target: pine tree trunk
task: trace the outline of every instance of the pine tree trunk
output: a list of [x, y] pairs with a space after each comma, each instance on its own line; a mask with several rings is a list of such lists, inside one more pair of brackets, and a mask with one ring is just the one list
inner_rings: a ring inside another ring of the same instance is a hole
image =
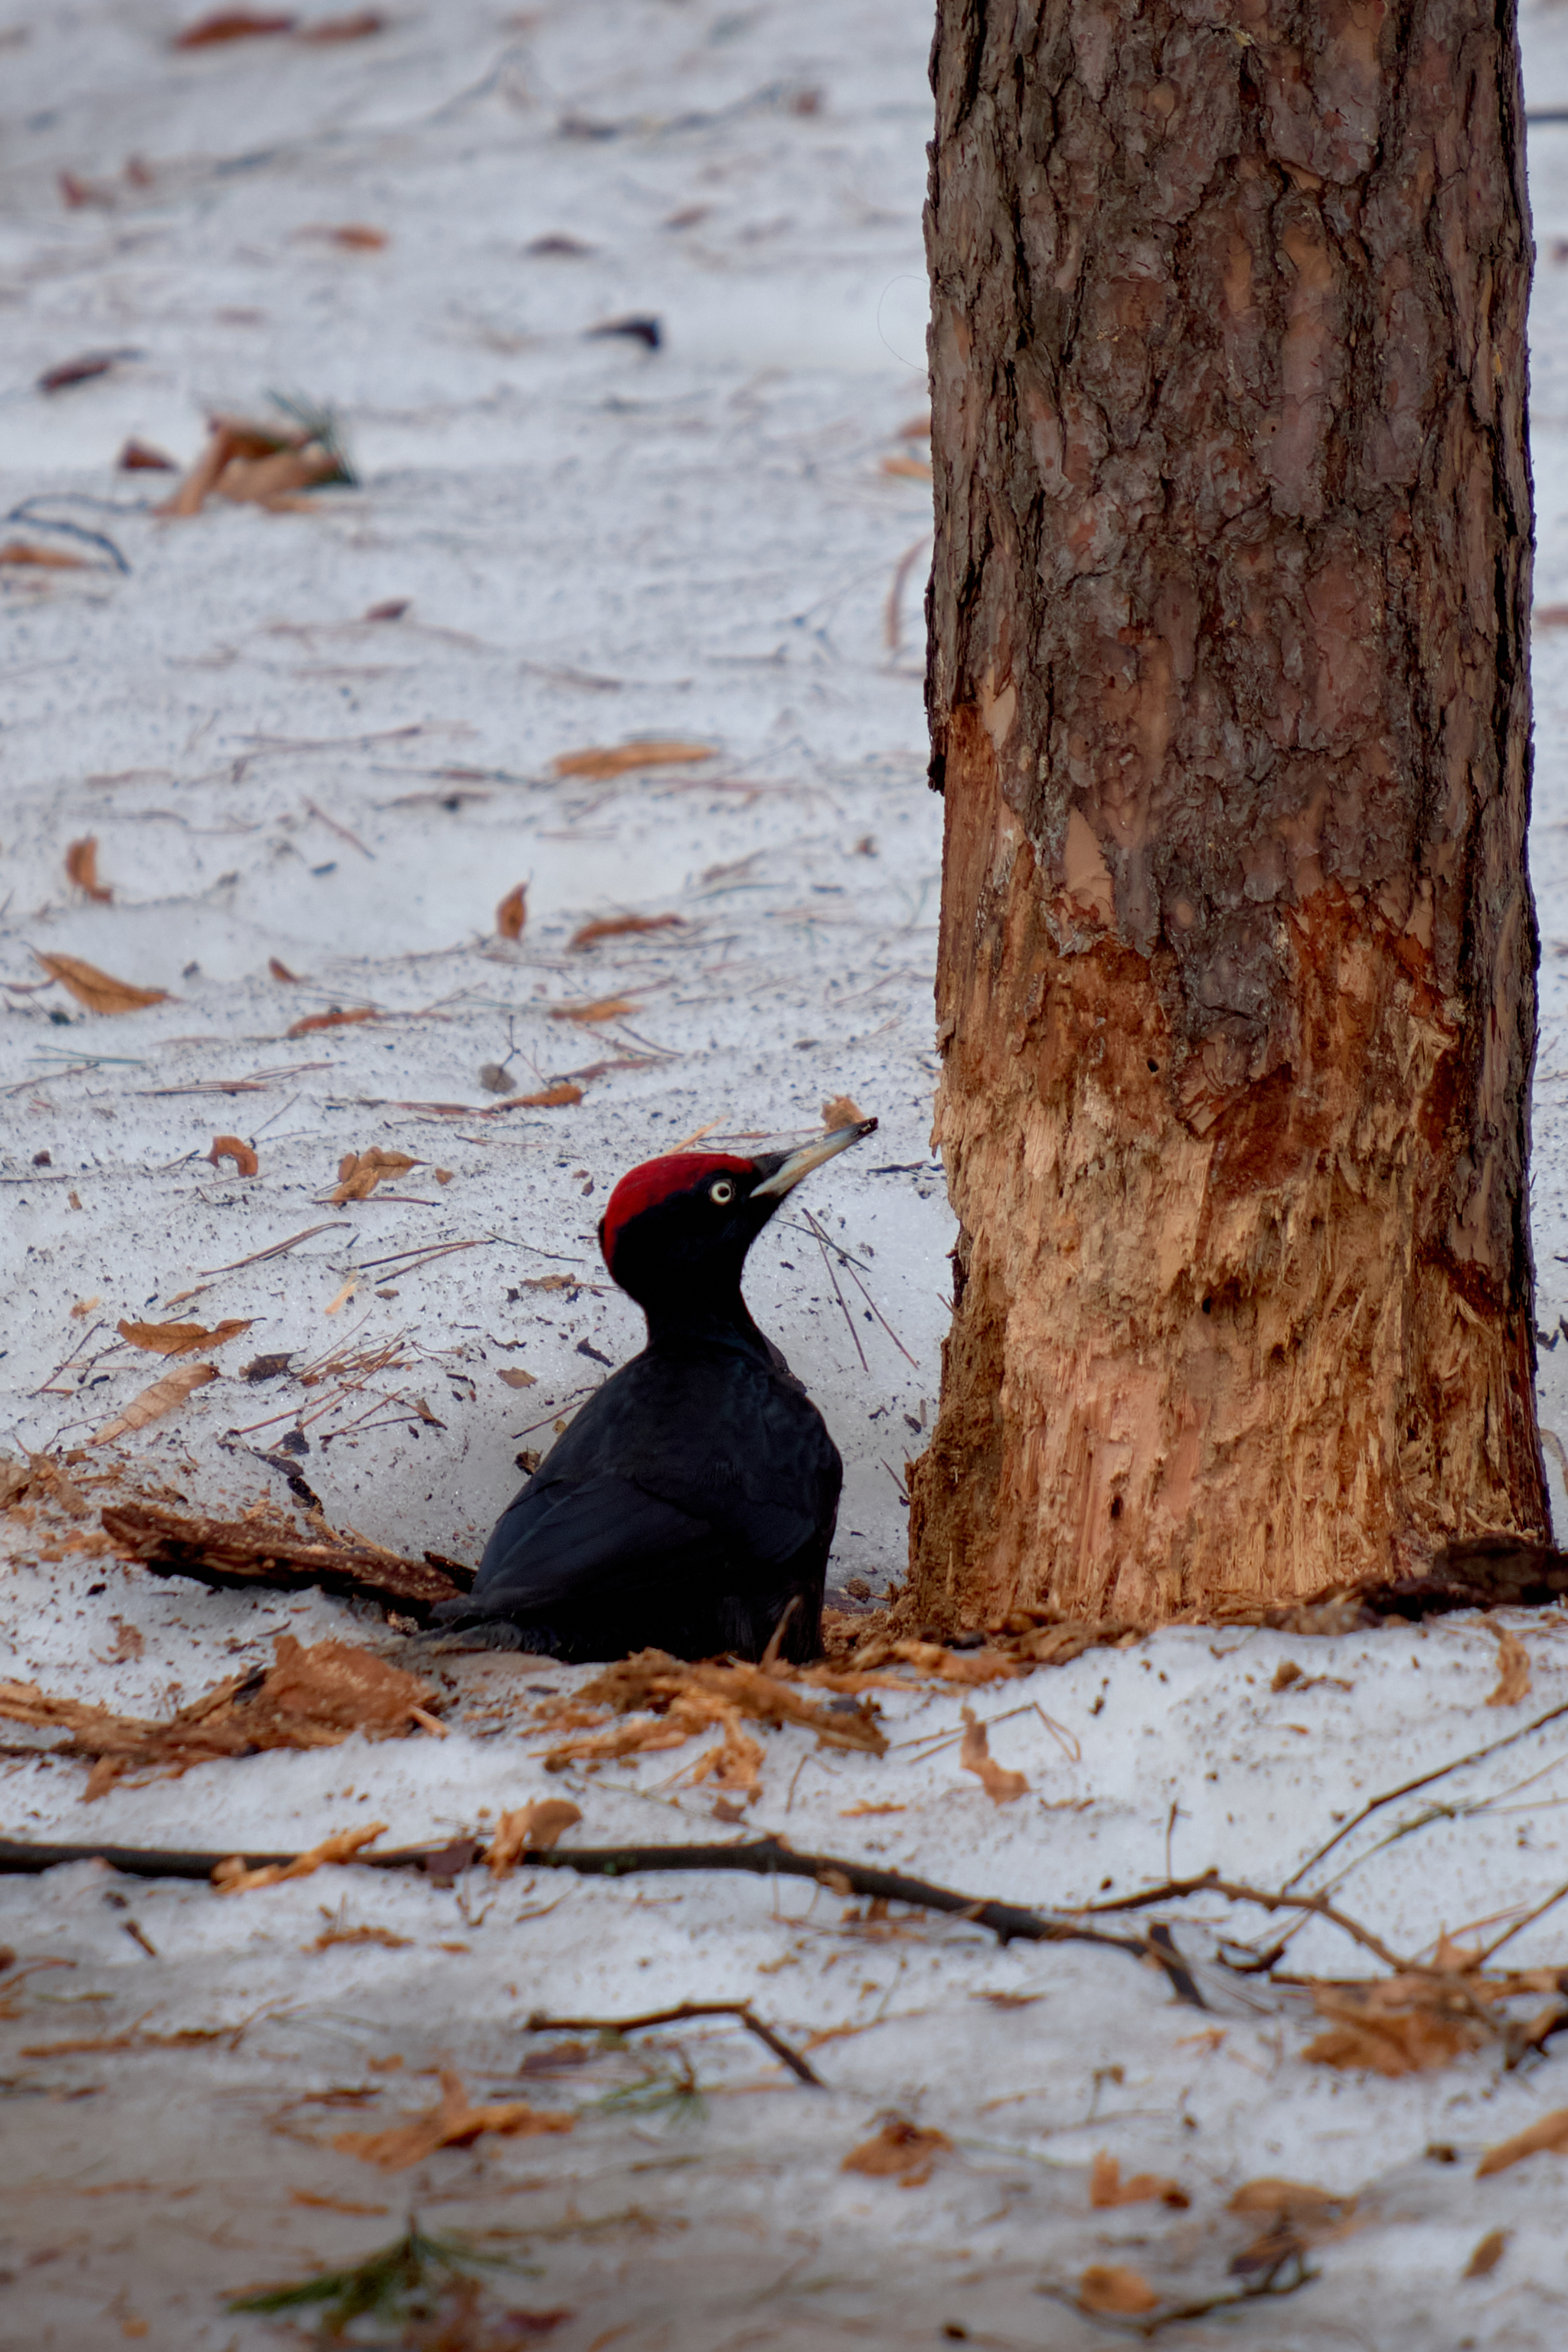
[[932, 780], [946, 794], [937, 1128], [961, 1228], [941, 1416], [913, 1481], [910, 1617], [951, 1626], [1033, 1601], [1145, 1622], [1230, 1601], [1287, 1600], [1414, 1566], [1464, 1532], [1544, 1533], [1526, 1184], [1537, 931], [1526, 870], [1531, 534], [1524, 333], [1531, 257], [1511, 0], [1416, 0], [1400, 16], [1375, 0], [939, 0], [928, 238], [937, 531], [929, 613]]

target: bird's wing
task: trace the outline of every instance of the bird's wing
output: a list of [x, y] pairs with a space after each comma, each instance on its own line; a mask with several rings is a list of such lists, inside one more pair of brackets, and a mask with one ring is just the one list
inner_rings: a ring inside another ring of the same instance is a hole
[[546, 1611], [565, 1603], [581, 1604], [656, 1578], [661, 1567], [677, 1557], [685, 1559], [715, 1542], [711, 1524], [648, 1493], [633, 1480], [606, 1472], [580, 1482], [530, 1485], [507, 1510], [493, 1530], [476, 1579], [472, 1600], [489, 1612]]

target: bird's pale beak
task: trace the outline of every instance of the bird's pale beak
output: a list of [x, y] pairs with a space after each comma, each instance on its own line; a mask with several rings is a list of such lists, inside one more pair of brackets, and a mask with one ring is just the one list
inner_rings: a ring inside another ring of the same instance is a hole
[[879, 1121], [869, 1118], [837, 1129], [787, 1155], [752, 1192], [751, 1199], [782, 1199], [808, 1174], [843, 1150], [876, 1130]]

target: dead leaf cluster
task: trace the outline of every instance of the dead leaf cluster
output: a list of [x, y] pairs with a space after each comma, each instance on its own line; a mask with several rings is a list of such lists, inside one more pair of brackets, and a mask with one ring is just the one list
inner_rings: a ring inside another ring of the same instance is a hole
[[[773, 1729], [790, 1722], [816, 1731], [820, 1744], [881, 1755], [887, 1744], [868, 1699], [847, 1712], [806, 1698], [784, 1675], [751, 1664], [689, 1664], [651, 1649], [608, 1667], [568, 1699], [548, 1702], [535, 1721], [574, 1729], [574, 1733], [545, 1756], [546, 1769], [559, 1772], [578, 1762], [608, 1760], [676, 1747], [713, 1729], [722, 1732], [721, 1743], [697, 1761], [690, 1777], [752, 1798], [758, 1792], [763, 1761], [762, 1745], [742, 1727], [748, 1720]], [[610, 1728], [575, 1730], [607, 1713], [626, 1718]]]
[[515, 2137], [565, 2133], [574, 2129], [573, 2116], [542, 2112], [521, 2102], [500, 2103], [476, 2107], [469, 2103], [460, 2077], [449, 2070], [441, 2073], [441, 2100], [431, 2112], [379, 2132], [344, 2132], [333, 2138], [333, 2147], [388, 2172], [407, 2170], [444, 2147], [465, 2147], [487, 2134]]
[[165, 1722], [124, 1716], [100, 1706], [47, 1695], [32, 1683], [0, 1682], [0, 1717], [40, 1730], [64, 1732], [68, 1736], [58, 1752], [93, 1759], [83, 1801], [94, 1800], [128, 1772], [176, 1776], [203, 1762], [273, 1748], [310, 1748], [337, 1746], [358, 1732], [372, 1739], [405, 1737], [418, 1727], [417, 1716], [439, 1702], [434, 1687], [353, 1644], [327, 1640], [306, 1648], [289, 1633], [276, 1636], [274, 1663], [268, 1669], [230, 1678]]
[[322, 416], [277, 424], [221, 415], [211, 417], [207, 445], [188, 474], [156, 511], [167, 519], [188, 519], [201, 512], [210, 496], [217, 496], [230, 502], [255, 504], [272, 511], [299, 510], [309, 504], [300, 493], [331, 483], [352, 485], [354, 478], [330, 418]]
[[[1438, 1958], [1448, 1964], [1430, 1970], [1399, 1972], [1379, 1979], [1344, 1983], [1314, 1981], [1310, 1988], [1317, 2013], [1332, 2022], [1302, 2053], [1306, 2061], [1394, 2077], [1439, 2068], [1481, 2047], [1502, 2045], [1513, 2063], [1525, 2050], [1541, 2046], [1563, 2020], [1563, 1971], [1550, 1968], [1496, 1974], [1482, 1973], [1479, 1956], [1445, 1946]], [[1547, 1995], [1547, 2004], [1525, 2022], [1510, 2021], [1510, 2006], [1531, 1995]]]
[[368, 1199], [384, 1179], [404, 1174], [424, 1163], [405, 1154], [373, 1146], [362, 1154], [347, 1153], [340, 1161], [337, 1184], [330, 1198], [332, 1205]]

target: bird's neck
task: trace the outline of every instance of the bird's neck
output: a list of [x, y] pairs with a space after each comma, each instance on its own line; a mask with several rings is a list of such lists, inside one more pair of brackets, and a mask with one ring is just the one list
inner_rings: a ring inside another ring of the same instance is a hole
[[684, 1293], [670, 1291], [639, 1300], [647, 1321], [649, 1348], [655, 1349], [706, 1345], [728, 1346], [744, 1353], [767, 1357], [767, 1342], [752, 1319], [737, 1284], [731, 1288]]

